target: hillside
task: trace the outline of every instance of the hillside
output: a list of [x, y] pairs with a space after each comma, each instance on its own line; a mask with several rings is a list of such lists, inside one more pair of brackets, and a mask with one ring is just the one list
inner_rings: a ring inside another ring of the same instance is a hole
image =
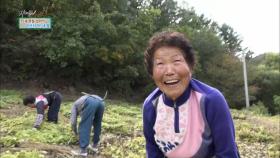
[[[58, 124], [53, 124], [44, 122], [40, 130], [35, 130], [31, 128], [35, 117], [36, 110], [25, 107], [21, 104], [22, 93], [14, 90], [1, 90], [0, 111], [0, 157], [3, 158], [62, 158], [72, 157], [71, 150], [78, 148], [77, 139], [71, 134], [69, 118], [70, 118], [70, 109], [74, 99], [70, 98], [62, 103]], [[100, 150], [97, 154], [88, 156], [92, 158], [141, 158], [145, 157], [145, 149], [144, 138], [142, 132], [142, 110], [141, 105], [135, 105], [121, 101], [111, 100], [106, 100], [106, 109], [104, 115], [101, 139], [101, 146]], [[234, 119], [236, 131], [236, 138], [240, 152], [241, 157], [251, 158], [262, 157], [280, 157], [280, 151], [279, 116], [268, 116], [258, 115], [248, 111], [232, 110], [232, 115]]]

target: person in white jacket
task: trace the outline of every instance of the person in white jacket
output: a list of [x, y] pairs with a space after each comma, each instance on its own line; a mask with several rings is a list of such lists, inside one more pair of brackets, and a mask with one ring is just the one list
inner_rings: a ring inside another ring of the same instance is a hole
[[48, 109], [47, 118], [49, 123], [50, 122], [57, 123], [58, 121], [58, 114], [59, 112], [62, 99], [62, 95], [58, 92], [54, 91], [50, 91], [37, 96], [38, 97], [35, 97], [31, 95], [24, 98], [23, 99], [23, 104], [32, 108], [36, 108], [37, 110], [37, 116], [34, 124], [33, 127], [38, 129], [42, 123], [43, 121], [45, 110]]

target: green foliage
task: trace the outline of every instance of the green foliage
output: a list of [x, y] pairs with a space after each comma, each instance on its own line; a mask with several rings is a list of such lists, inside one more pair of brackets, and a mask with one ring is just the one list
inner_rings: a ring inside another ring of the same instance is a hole
[[240, 111], [238, 110], [232, 109], [231, 112], [232, 118], [235, 120], [246, 120], [246, 115], [244, 113], [240, 113]]
[[149, 83], [144, 87], [143, 96], [146, 96], [147, 97], [156, 87], [154, 83], [152, 82]]
[[278, 111], [278, 115], [280, 111], [280, 96], [276, 95], [274, 95], [273, 98], [274, 103], [276, 111]]
[[[213, 74], [209, 74], [209, 68], [217, 69], [219, 70], [222, 68], [214, 66], [217, 65], [221, 61], [223, 61], [218, 58], [222, 58], [225, 53], [225, 49], [219, 37], [211, 30], [206, 29], [204, 28], [200, 30], [198, 30], [191, 28], [187, 26], [181, 26], [175, 29], [179, 31], [185, 33], [185, 35], [189, 38], [191, 43], [193, 47], [196, 52], [197, 64], [197, 68], [195, 68], [195, 72], [194, 72], [197, 78], [205, 82], [209, 82], [208, 78]], [[234, 56], [232, 60], [236, 60], [234, 58]], [[225, 75], [227, 74], [222, 74]]]
[[[132, 135], [135, 133], [141, 133], [142, 127], [142, 115], [140, 110], [139, 107], [137, 107], [125, 104], [113, 104], [109, 103], [106, 107], [106, 111], [104, 114], [104, 119], [103, 123], [104, 133], [112, 133], [118, 135], [118, 134], [125, 135]], [[123, 120], [121, 121], [118, 120]]]
[[[1, 153], [1, 157], [7, 157], [18, 158], [20, 157], [27, 158], [47, 156], [48, 150], [38, 148], [37, 150], [26, 148], [24, 150], [13, 152], [14, 147], [20, 148], [24, 144], [38, 144], [51, 146], [53, 145], [55, 149], [59, 146], [67, 147], [68, 150], [72, 149], [70, 146], [76, 145], [77, 139], [71, 134], [69, 121], [71, 108], [74, 100], [72, 101], [64, 102], [61, 107], [58, 124], [43, 122], [41, 129], [37, 130], [32, 128], [32, 125], [35, 118], [35, 111], [28, 109], [24, 114], [13, 117], [6, 116], [5, 113], [0, 113], [0, 136], [1, 134], [0, 144], [1, 148], [6, 149]], [[142, 114], [141, 107], [142, 106], [114, 100], [106, 100], [105, 105], [105, 111], [102, 124], [102, 131], [99, 156], [102, 157], [121, 157], [136, 158], [145, 157], [145, 142], [142, 130]], [[251, 110], [238, 110], [232, 109], [231, 113], [235, 123], [236, 137], [241, 155], [247, 157], [255, 157], [257, 156], [252, 156], [253, 150], [258, 149], [262, 156], [260, 157], [269, 157], [278, 156], [280, 151], [279, 148], [279, 115], [273, 116], [258, 114]], [[1, 90], [3, 95], [9, 97], [13, 96], [16, 99], [20, 99], [20, 93], [16, 91]], [[17, 106], [15, 104], [8, 105], [12, 107]], [[257, 105], [260, 106], [261, 102]]]
[[[124, 158], [122, 157], [133, 158], [142, 158], [145, 154], [145, 150], [144, 141], [145, 141], [143, 137], [134, 137], [136, 138], [129, 139], [124, 142], [115, 142], [121, 145], [110, 145], [106, 146], [107, 150], [105, 151], [104, 155], [111, 156], [118, 158]], [[113, 152], [113, 156], [112, 154]], [[127, 152], [128, 151], [130, 152]]]
[[133, 92], [132, 88], [135, 83], [135, 79], [139, 76], [138, 70], [134, 67], [129, 65], [125, 67], [117, 70], [115, 70], [114, 75], [116, 79], [112, 81], [111, 82], [110, 86], [107, 86], [110, 88], [114, 90], [114, 91], [118, 91], [122, 92], [122, 96], [128, 96], [132, 94]]
[[74, 104], [69, 102], [65, 102], [64, 101], [63, 106], [60, 107], [60, 113], [65, 117], [69, 119], [70, 119], [71, 115], [71, 106]]
[[268, 115], [269, 114], [268, 110], [265, 106], [261, 101], [258, 101], [257, 104], [253, 104], [253, 105], [249, 107], [249, 110], [253, 113], [257, 115]]
[[156, 17], [155, 22], [156, 31], [160, 31], [161, 29], [169, 26], [175, 23], [177, 19], [177, 11], [178, 9], [177, 2], [173, 0], [162, 1], [158, 0], [152, 0], [150, 4], [150, 8], [154, 9], [158, 9], [160, 12], [160, 14]]
[[218, 26], [216, 22], [211, 20], [211, 19], [206, 18], [202, 13], [202, 15], [198, 15], [194, 9], [194, 8], [185, 9], [181, 8], [179, 8], [178, 12], [177, 17], [179, 20], [178, 25], [183, 27], [186, 26], [198, 32], [202, 30], [207, 30], [215, 34], [218, 33]]
[[[260, 114], [251, 110], [260, 109], [259, 107], [255, 107], [252, 109], [245, 109], [241, 111], [239, 110], [231, 110], [233, 118], [234, 118], [235, 126], [236, 137], [241, 156], [250, 157], [273, 157], [279, 155], [280, 151], [279, 145], [279, 141], [280, 136], [279, 131], [279, 115], [273, 116]], [[262, 105], [260, 102], [258, 106]], [[257, 151], [263, 151], [261, 152], [255, 152]]]
[[[75, 137], [71, 134], [70, 128], [70, 124], [68, 122], [67, 124], [61, 123], [59, 126], [55, 124], [49, 123], [45, 121], [42, 125], [40, 130], [32, 129], [33, 124], [35, 119], [35, 111], [31, 110], [26, 112], [21, 116], [19, 116], [7, 119], [5, 115], [3, 114], [0, 115], [0, 133], [5, 135], [1, 135], [0, 146], [7, 147], [12, 147], [17, 146], [21, 143], [26, 142], [40, 142], [52, 144], [73, 144], [77, 141]], [[20, 92], [11, 90], [1, 90], [1, 106], [5, 107], [18, 106], [22, 106], [21, 100], [22, 98]]]
[[251, 124], [247, 123], [241, 123], [240, 125], [239, 123], [237, 127], [236, 125], [236, 131], [238, 138], [238, 139], [250, 142], [256, 142], [254, 141], [261, 142], [269, 142], [273, 140], [274, 139], [269, 131], [268, 133], [264, 127], [252, 126]]
[[5, 136], [1, 136], [0, 144], [5, 147], [8, 147], [15, 146], [23, 142], [39, 142], [53, 144], [72, 144], [76, 142], [76, 141], [75, 137], [71, 134], [70, 128], [70, 124], [60, 124], [59, 126], [55, 124], [46, 122], [46, 121], [41, 125], [41, 129], [39, 130], [33, 129], [32, 126], [34, 122], [35, 118], [35, 114], [31, 115], [30, 113], [26, 112], [21, 116], [1, 121], [0, 125], [1, 129], [0, 128], [0, 133], [6, 133]]
[[273, 96], [274, 103], [275, 105], [280, 106], [280, 96], [276, 95]]
[[9, 151], [7, 151], [2, 154], [1, 153], [1, 158], [44, 158], [44, 155], [40, 154], [41, 153], [36, 150], [30, 151], [24, 151], [23, 149], [23, 151], [12, 153]]
[[233, 28], [226, 24], [223, 24], [220, 28], [220, 35], [222, 39], [226, 46], [227, 50], [227, 52], [235, 55], [238, 52], [242, 51], [241, 43], [242, 41], [239, 36], [234, 30]]
[[[198, 61], [195, 75], [200, 79], [210, 83], [207, 79], [212, 74], [207, 74], [209, 65], [211, 65], [216, 57], [225, 53], [229, 45], [234, 49], [239, 46], [240, 41], [233, 30], [229, 25], [224, 29], [219, 29], [217, 23], [207, 18], [203, 15], [198, 15], [193, 8], [190, 9], [180, 8], [175, 0], [161, 1], [156, 0], [148, 1], [125, 0], [117, 1], [111, 0], [103, 1], [99, 0], [95, 1], [90, 0], [86, 1], [69, 1], [63, 0], [57, 1], [35, 0], [17, 1], [5, 1], [1, 5], [1, 10], [6, 14], [1, 15], [1, 25], [4, 29], [1, 33], [1, 40], [0, 49], [2, 53], [1, 71], [1, 79], [8, 81], [12, 79], [18, 81], [28, 80], [44, 76], [50, 78], [66, 80], [68, 84], [73, 85], [77, 82], [85, 82], [112, 90], [120, 92], [127, 97], [134, 92], [132, 89], [139, 89], [141, 92], [145, 86], [151, 82], [147, 74], [143, 68], [143, 52], [146, 46], [148, 40], [155, 32], [172, 28], [175, 30], [181, 31], [189, 37], [195, 49], [198, 53]], [[16, 19], [18, 16], [18, 10], [31, 9], [36, 10], [36, 14], [32, 17], [52, 17], [52, 30], [38, 30], [34, 31], [20, 30], [16, 29]], [[220, 33], [223, 33], [223, 37], [229, 36], [229, 38], [221, 38]], [[213, 86], [219, 85], [213, 82]]]
[[[139, 105], [133, 105], [123, 102], [121, 102], [106, 100], [106, 106], [102, 124], [101, 147], [101, 155], [108, 157], [141, 157], [145, 156], [144, 139], [142, 135], [142, 113]], [[23, 144], [30, 144], [34, 143], [60, 145], [68, 146], [71, 145], [76, 145], [77, 141], [71, 131], [70, 122], [71, 109], [73, 102], [64, 102], [61, 106], [59, 117], [59, 123], [55, 124], [44, 121], [39, 130], [33, 129], [32, 126], [35, 119], [36, 113], [33, 109], [29, 109], [22, 115], [9, 118], [0, 112], [0, 133], [1, 137], [0, 142], [0, 147], [9, 148], [19, 147]], [[15, 99], [20, 99], [19, 92], [15, 91], [2, 90], [1, 96], [13, 97]], [[17, 155], [19, 153], [6, 153], [5, 156]], [[28, 156], [33, 157], [22, 150], [20, 155], [26, 154]], [[16, 106], [18, 105], [12, 104], [11, 106]], [[77, 121], [81, 121], [79, 117]]]
[[0, 108], [2, 108], [17, 104], [21, 104], [22, 100], [21, 98], [21, 94], [17, 91], [11, 90], [0, 90]]
[[280, 157], [280, 145], [278, 142], [277, 144], [273, 144], [269, 146], [269, 150], [268, 153], [269, 157], [274, 158]]
[[280, 82], [279, 78], [280, 78], [279, 64], [280, 58], [278, 54], [274, 53], [265, 53], [267, 54], [257, 57], [251, 61], [251, 64], [255, 66], [256, 68], [254, 72], [254, 77], [255, 77], [252, 83], [255, 86], [256, 92], [255, 91], [256, 100], [261, 100], [268, 109], [269, 113], [274, 114], [280, 113], [279, 104], [277, 104], [277, 100], [275, 103], [273, 96], [278, 96], [280, 95], [280, 91], [279, 86], [280, 88]]
[[243, 82], [244, 84], [243, 77], [242, 66], [240, 60], [236, 57], [235, 57], [231, 54], [224, 54], [220, 55], [215, 57], [217, 58], [210, 59], [207, 63], [206, 68], [207, 66], [207, 72], [202, 76], [210, 76], [206, 79], [205, 79], [207, 83], [219, 89], [224, 95], [230, 107], [235, 108], [240, 108], [242, 107], [244, 102], [245, 102], [244, 93]]

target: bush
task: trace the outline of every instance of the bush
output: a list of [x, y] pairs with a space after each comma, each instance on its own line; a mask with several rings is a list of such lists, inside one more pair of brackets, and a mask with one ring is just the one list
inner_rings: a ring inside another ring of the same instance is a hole
[[270, 132], [269, 132], [263, 127], [254, 126], [248, 123], [241, 123], [236, 126], [236, 130], [237, 136], [240, 140], [250, 142], [268, 142], [273, 141], [274, 138], [272, 137]]
[[278, 158], [280, 157], [280, 145], [278, 142], [277, 144], [273, 144], [269, 146], [269, 152], [268, 150], [269, 157]]
[[280, 112], [280, 96], [276, 95], [274, 95], [273, 98], [275, 108], [276, 114], [279, 114]]
[[10, 105], [21, 104], [22, 100], [21, 99], [21, 95], [18, 91], [10, 90], [0, 90], [1, 97], [0, 102], [0, 108], [4, 108], [10, 106]]
[[246, 120], [246, 115], [244, 113], [240, 113], [240, 111], [235, 109], [231, 109], [231, 114], [233, 119], [236, 120]]
[[258, 101], [257, 104], [253, 104], [250, 108], [249, 106], [249, 111], [250, 111], [255, 114], [258, 115], [269, 115], [269, 113], [267, 107], [262, 103], [264, 102]]

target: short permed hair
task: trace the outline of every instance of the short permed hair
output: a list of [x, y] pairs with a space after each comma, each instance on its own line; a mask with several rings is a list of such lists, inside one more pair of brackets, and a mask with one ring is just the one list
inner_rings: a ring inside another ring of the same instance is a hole
[[30, 95], [31, 96], [25, 96], [27, 97], [23, 98], [23, 104], [25, 105], [29, 104], [33, 104], [35, 101], [35, 97]]
[[144, 61], [145, 67], [149, 74], [150, 75], [152, 76], [153, 72], [153, 66], [154, 54], [156, 51], [158, 49], [165, 46], [176, 47], [182, 50], [183, 54], [184, 57], [187, 63], [190, 67], [192, 69], [194, 68], [195, 62], [194, 51], [189, 41], [185, 36], [184, 34], [178, 32], [174, 32], [166, 31], [164, 32], [156, 33], [155, 35], [150, 38], [147, 49], [146, 50], [144, 53]]

